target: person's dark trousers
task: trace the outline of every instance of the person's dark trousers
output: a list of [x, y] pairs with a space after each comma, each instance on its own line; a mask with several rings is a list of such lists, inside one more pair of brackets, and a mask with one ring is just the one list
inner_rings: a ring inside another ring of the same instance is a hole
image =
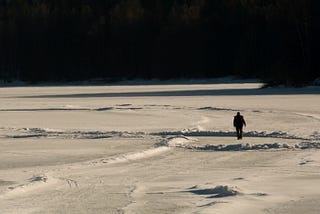
[[243, 127], [242, 126], [240, 127], [236, 127], [237, 136], [238, 140], [241, 139], [242, 139]]

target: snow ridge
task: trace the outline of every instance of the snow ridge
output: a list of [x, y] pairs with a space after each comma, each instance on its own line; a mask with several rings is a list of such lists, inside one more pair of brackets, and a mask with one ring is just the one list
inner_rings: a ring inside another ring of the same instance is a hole
[[161, 142], [155, 144], [153, 148], [148, 149], [140, 151], [124, 154], [112, 157], [103, 158], [98, 160], [93, 161], [92, 164], [99, 164], [97, 163], [104, 164], [116, 164], [143, 159], [146, 158], [150, 158], [154, 156], [162, 153], [174, 148], [184, 145], [189, 140], [188, 138], [178, 137], [173, 137], [175, 138], [164, 139], [160, 141]]
[[8, 134], [3, 137], [8, 138], [52, 138], [75, 139], [96, 139], [116, 137], [133, 138], [138, 138], [145, 134], [146, 133], [140, 132], [129, 132], [123, 131], [125, 132], [117, 131], [109, 131], [105, 132], [101, 131], [74, 131], [72, 130], [68, 131], [58, 130], [43, 128], [0, 128], [0, 130], [9, 130], [15, 132], [14, 134]]
[[302, 143], [295, 144], [289, 145], [291, 144], [281, 143], [276, 143], [254, 144], [248, 144], [250, 143], [242, 144], [220, 144], [216, 145], [212, 144], [202, 145], [204, 146], [194, 145], [177, 145], [176, 148], [180, 148], [189, 150], [200, 151], [230, 151], [228, 152], [237, 151], [251, 151], [249, 150], [255, 151], [260, 150], [281, 149], [299, 149], [303, 150], [308, 149], [320, 149], [320, 142], [300, 142]]
[[[152, 133], [152, 135], [168, 136], [177, 135], [196, 137], [196, 136], [201, 137], [207, 137], [205, 136], [212, 137], [233, 137], [237, 134], [233, 131], [208, 131], [190, 130], [186, 129], [188, 130], [178, 131], [166, 132]], [[263, 131], [250, 131], [245, 133], [244, 132], [244, 137], [256, 137], [275, 138], [290, 139], [305, 140], [309, 140], [309, 139], [297, 136], [290, 135], [287, 133], [280, 131], [276, 131], [268, 133], [269, 132]]]
[[[116, 137], [133, 138], [139, 138], [149, 136], [173, 137], [177, 136], [184, 137], [233, 137], [237, 134], [233, 131], [223, 131], [219, 130], [209, 131], [204, 131], [197, 129], [185, 129], [181, 131], [175, 131], [153, 132], [150, 133], [144, 132], [112, 131], [91, 131], [61, 130], [57, 130], [45, 128], [10, 128], [0, 127], [0, 131], [3, 131], [5, 134], [0, 137], [5, 138], [52, 138], [75, 139], [99, 139]], [[312, 134], [309, 138], [292, 135], [285, 132], [279, 131], [268, 132], [264, 131], [250, 131], [244, 133], [244, 137], [276, 138], [283, 139], [291, 139], [307, 141], [319, 141], [320, 137], [319, 133]]]
[[185, 146], [184, 148], [186, 149], [202, 151], [238, 151], [257, 150], [278, 149], [285, 148], [289, 149], [290, 148], [295, 148], [291, 146], [290, 145], [277, 143], [269, 144], [256, 144], [258, 145], [252, 144], [247, 144], [249, 143], [245, 144], [238, 144], [226, 145], [222, 144], [216, 145], [207, 145], [201, 146], [193, 145]]

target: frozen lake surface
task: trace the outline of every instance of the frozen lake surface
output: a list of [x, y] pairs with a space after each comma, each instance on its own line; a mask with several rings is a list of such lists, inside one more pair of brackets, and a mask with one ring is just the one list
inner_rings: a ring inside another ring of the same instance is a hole
[[[296, 89], [280, 88], [260, 89], [261, 83], [231, 83], [226, 84], [159, 85], [79, 86], [47, 87], [16, 87], [0, 88], [0, 213], [183, 213], [225, 213], [312, 214], [320, 211], [320, 87], [313, 87]], [[243, 140], [236, 140], [232, 119], [238, 110], [243, 114], [247, 123]]]

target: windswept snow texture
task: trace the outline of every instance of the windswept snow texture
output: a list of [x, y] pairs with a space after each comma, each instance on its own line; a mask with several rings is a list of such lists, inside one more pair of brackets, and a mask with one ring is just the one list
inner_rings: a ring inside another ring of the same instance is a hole
[[[135, 213], [197, 213], [201, 214], [212, 213], [227, 214], [231, 213], [308, 214], [318, 213], [320, 209], [320, 107], [320, 87], [313, 87], [296, 89], [284, 88], [271, 88], [261, 89], [262, 83], [238, 81], [205, 84], [131, 85], [124, 84], [108, 86], [20, 87], [0, 88], [0, 213], [30, 213], [35, 214], [68, 213]], [[234, 128], [232, 124], [233, 117], [239, 110], [244, 116], [248, 126], [244, 128], [244, 140], [237, 140]]]

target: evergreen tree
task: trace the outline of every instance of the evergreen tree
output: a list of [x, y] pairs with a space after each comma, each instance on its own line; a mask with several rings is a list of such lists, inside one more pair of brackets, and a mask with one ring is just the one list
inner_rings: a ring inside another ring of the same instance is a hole
[[316, 51], [319, 46], [318, 1], [312, 0], [155, 0], [105, 0], [101, 1], [83, 0], [0, 0], [0, 79], [7, 81], [15, 80], [38, 81], [68, 81], [98, 78], [115, 79], [144, 78], [203, 78], [230, 75], [261, 78], [273, 84], [303, 85], [320, 76]]

